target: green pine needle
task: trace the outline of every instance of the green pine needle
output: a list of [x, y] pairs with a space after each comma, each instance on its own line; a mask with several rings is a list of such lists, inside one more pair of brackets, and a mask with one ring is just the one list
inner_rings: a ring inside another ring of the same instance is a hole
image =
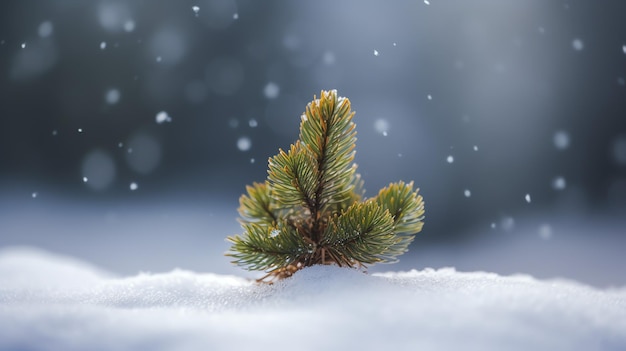
[[275, 208], [276, 206], [275, 202], [270, 195], [270, 188], [267, 182], [263, 183], [255, 183], [251, 186], [247, 186], [246, 188], [248, 195], [241, 195], [240, 202], [239, 212], [242, 222], [259, 222], [268, 225], [276, 225], [278, 214]]
[[355, 262], [362, 264], [370, 264], [388, 261], [389, 257], [388, 251], [395, 243], [394, 222], [389, 212], [373, 201], [367, 201], [363, 203], [355, 203], [344, 212], [334, 218], [331, 225], [327, 227], [324, 237], [321, 244], [336, 263], [342, 265], [353, 266]]
[[416, 233], [422, 230], [424, 215], [424, 202], [417, 189], [413, 191], [413, 183], [398, 182], [380, 190], [378, 196], [363, 201], [363, 182], [356, 172], [357, 165], [353, 163], [355, 151], [356, 134], [350, 102], [347, 98], [338, 97], [336, 91], [322, 91], [320, 98], [310, 102], [301, 118], [299, 140], [292, 144], [287, 152], [282, 150], [269, 160], [268, 177], [266, 183], [254, 183], [240, 199], [239, 215], [244, 234], [226, 238], [233, 244], [227, 254], [234, 259], [234, 263], [247, 269], [268, 271], [267, 277], [283, 278], [304, 267], [316, 264], [334, 264], [353, 267], [369, 264], [396, 262], [398, 256], [406, 252]]

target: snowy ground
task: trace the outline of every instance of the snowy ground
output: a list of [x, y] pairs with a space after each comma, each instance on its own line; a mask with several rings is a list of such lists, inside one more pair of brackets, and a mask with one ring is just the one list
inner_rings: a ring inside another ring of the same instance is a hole
[[[369, 274], [329, 267], [315, 267], [299, 272], [294, 278], [272, 286], [257, 286], [244, 278], [254, 276], [229, 264], [223, 254], [228, 246], [223, 237], [239, 232], [234, 201], [230, 209], [223, 203], [184, 203], [170, 199], [157, 202], [79, 204], [50, 197], [42, 190], [36, 198], [0, 198], [0, 350], [151, 350], [294, 349], [305, 350], [336, 349], [462, 349], [626, 350], [626, 288], [623, 229], [626, 224], [620, 216], [581, 216], [570, 213], [558, 216], [547, 213], [528, 218], [515, 217], [515, 225], [504, 231], [500, 222], [495, 230], [488, 225], [468, 230], [468, 242], [426, 247], [417, 240], [398, 265], [372, 267]], [[429, 270], [427, 266], [439, 267], [454, 266], [458, 269]], [[458, 271], [488, 271], [496, 273], [463, 273]], [[409, 273], [381, 273], [389, 269]], [[531, 275], [509, 275], [520, 271]]]
[[357, 350], [415, 350], [419, 349], [512, 350], [626, 350], [626, 289], [596, 289], [573, 281], [559, 280], [541, 281], [525, 275], [503, 276], [482, 272], [464, 273], [449, 269], [412, 271], [404, 273], [380, 273], [369, 275], [356, 271], [330, 267], [312, 267], [300, 272], [290, 279], [271, 286], [254, 284], [240, 277], [176, 270], [165, 273], [118, 277], [82, 261], [34, 249], [5, 247], [0, 253], [0, 350], [280, 350], [287, 349], [310, 350], [348, 349]]

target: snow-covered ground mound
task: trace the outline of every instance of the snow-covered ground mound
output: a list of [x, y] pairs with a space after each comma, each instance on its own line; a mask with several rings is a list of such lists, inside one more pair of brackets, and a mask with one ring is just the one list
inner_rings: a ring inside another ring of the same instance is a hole
[[528, 276], [501, 276], [485, 272], [462, 273], [450, 268], [367, 275], [357, 271], [335, 267], [314, 267], [303, 270], [290, 279], [271, 285], [259, 285], [239, 277], [177, 270], [168, 273], [118, 277], [80, 261], [31, 249], [8, 248], [0, 251], [0, 350], [320, 350], [397, 350], [440, 349], [458, 350], [626, 350], [626, 289], [600, 290], [571, 281], [541, 281]]

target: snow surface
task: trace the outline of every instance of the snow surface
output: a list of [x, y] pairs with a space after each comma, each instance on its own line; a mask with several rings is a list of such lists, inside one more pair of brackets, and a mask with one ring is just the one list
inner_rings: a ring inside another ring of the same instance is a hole
[[541, 281], [526, 275], [504, 276], [483, 272], [461, 273], [451, 268], [393, 273], [364, 274], [358, 271], [327, 266], [312, 267], [301, 271], [291, 278], [272, 285], [259, 285], [240, 277], [176, 270], [165, 273], [119, 277], [77, 260], [34, 249], [13, 247], [0, 250], [0, 350], [286, 350], [328, 350], [332, 349], [373, 350], [461, 349], [466, 350], [626, 350], [626, 289], [599, 290], [576, 282], [561, 280]]

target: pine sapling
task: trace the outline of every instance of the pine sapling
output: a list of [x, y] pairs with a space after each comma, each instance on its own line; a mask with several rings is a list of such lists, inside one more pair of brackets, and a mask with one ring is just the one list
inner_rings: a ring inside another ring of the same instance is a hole
[[350, 267], [364, 267], [371, 264], [396, 262], [398, 256], [406, 252], [415, 235], [422, 229], [424, 216], [424, 202], [412, 183], [396, 182], [384, 188], [374, 198], [363, 198], [363, 183], [356, 171], [354, 162], [356, 134], [350, 102], [347, 98], [338, 97], [336, 91], [322, 91], [320, 98], [310, 102], [301, 118], [299, 139], [287, 151], [279, 150], [278, 154], [270, 158], [267, 181], [247, 186], [247, 195], [241, 195], [239, 211], [243, 234], [226, 238], [232, 245], [227, 255], [234, 258], [234, 263], [250, 270], [264, 270], [268, 274], [259, 280], [284, 278], [307, 266], [333, 264]]

